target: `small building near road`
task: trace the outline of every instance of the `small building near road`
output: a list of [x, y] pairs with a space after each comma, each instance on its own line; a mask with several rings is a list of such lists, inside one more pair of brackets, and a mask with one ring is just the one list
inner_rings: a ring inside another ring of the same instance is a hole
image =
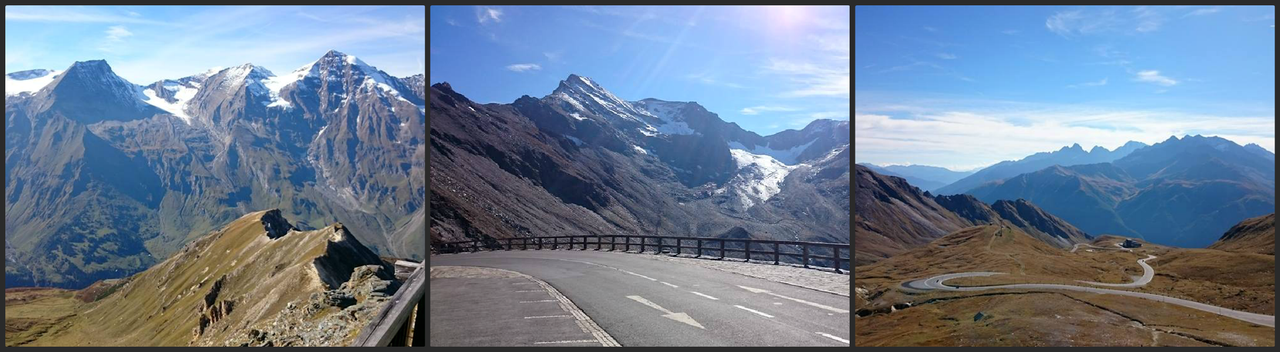
[[1124, 248], [1136, 248], [1141, 247], [1141, 243], [1134, 241], [1131, 239], [1127, 239], [1120, 245]]

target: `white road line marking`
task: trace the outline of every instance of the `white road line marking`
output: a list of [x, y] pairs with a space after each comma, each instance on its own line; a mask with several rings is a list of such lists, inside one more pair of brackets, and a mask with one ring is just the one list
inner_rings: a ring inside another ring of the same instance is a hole
[[703, 326], [687, 314], [682, 312], [680, 313], [674, 313], [638, 295], [627, 296], [627, 297], [640, 303], [651, 307], [664, 313], [663, 317], [687, 324], [702, 329], [706, 328]]
[[541, 342], [534, 342], [535, 345], [548, 344], [559, 344], [582, 343], [596, 343], [596, 340], [567, 340], [563, 341], [559, 341]]
[[773, 318], [774, 316], [758, 311], [748, 308], [744, 307], [740, 305], [735, 305], [735, 307], [763, 316], [769, 318]]
[[673, 288], [677, 288], [679, 287], [673, 284], [668, 283], [664, 281], [661, 281], [659, 282], [665, 285], [669, 286]]
[[829, 334], [822, 332], [817, 332], [817, 334], [839, 341], [846, 344], [850, 343], [850, 341], [846, 339], [840, 338], [840, 337]]
[[553, 299], [551, 300], [547, 300], [527, 301], [521, 301], [518, 303], [533, 303], [552, 302], [560, 302], [557, 300]]
[[517, 283], [511, 283], [514, 285], [528, 285], [535, 284], [537, 283], [531, 282], [519, 282]]
[[690, 291], [692, 293], [709, 299], [714, 300], [718, 300], [718, 298], [714, 297], [704, 294], [698, 292]]
[[846, 314], [850, 312], [847, 310], [837, 308], [803, 300], [789, 297], [773, 293], [767, 290], [759, 289], [739, 285], [737, 286], [753, 293], [762, 293], [808, 305], [827, 310], [839, 313]]
[[[784, 303], [780, 302], [773, 302], [774, 305], [781, 305]], [[829, 312], [828, 314], [830, 314]]]
[[574, 316], [572, 315], [551, 315], [549, 316], [540, 316], [524, 317], [524, 319], [533, 319], [552, 318], [571, 318]]
[[625, 273], [643, 278], [653, 281], [657, 281], [656, 279], [643, 275], [636, 273], [624, 270], [621, 270]]
[[521, 290], [519, 291], [514, 291], [517, 292], [546, 292], [543, 290]]

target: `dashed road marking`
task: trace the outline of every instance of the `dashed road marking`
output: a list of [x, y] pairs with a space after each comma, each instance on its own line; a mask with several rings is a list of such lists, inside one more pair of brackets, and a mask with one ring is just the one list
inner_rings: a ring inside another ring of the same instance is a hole
[[571, 318], [574, 316], [572, 315], [551, 315], [549, 316], [540, 316], [524, 317], [524, 319], [534, 319], [553, 318]]
[[512, 283], [512, 285], [528, 285], [537, 284], [534, 282], [519, 282], [515, 283]]
[[518, 303], [534, 303], [553, 302], [560, 302], [557, 300], [551, 299], [553, 300], [546, 300], [526, 301], [521, 301]]
[[514, 291], [517, 292], [546, 292], [542, 290], [521, 290], [519, 291]]
[[841, 342], [846, 344], [850, 343], [850, 341], [846, 339], [840, 338], [840, 337], [829, 334], [822, 332], [816, 332], [816, 333], [825, 337], [833, 339]]
[[846, 314], [850, 311], [808, 301], [795, 298], [793, 298], [773, 293], [767, 290], [759, 289], [739, 285], [737, 286], [753, 293], [762, 293], [808, 305], [827, 310], [839, 313]]
[[664, 281], [661, 281], [659, 282], [665, 285], [669, 286], [673, 288], [678, 288], [678, 286], [670, 283], [668, 283]]
[[774, 316], [765, 313], [752, 309], [739, 305], [733, 305], [736, 307], [756, 314], [769, 318], [773, 318]]
[[647, 279], [651, 281], [656, 281], [658, 280], [647, 276], [632, 272], [624, 270], [621, 270], [625, 273]]
[[718, 298], [701, 293], [693, 291], [689, 291], [692, 293], [712, 300], [719, 300]]
[[562, 341], [558, 341], [540, 342], [534, 342], [535, 345], [550, 344], [560, 344], [583, 343], [596, 343], [596, 340], [566, 340]]

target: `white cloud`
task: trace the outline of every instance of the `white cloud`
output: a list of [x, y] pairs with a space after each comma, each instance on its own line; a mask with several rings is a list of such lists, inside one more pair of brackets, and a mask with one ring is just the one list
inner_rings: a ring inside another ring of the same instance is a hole
[[789, 107], [781, 106], [755, 106], [753, 107], [744, 108], [739, 112], [743, 115], [757, 115], [761, 112], [783, 112], [798, 111], [799, 109]]
[[1045, 25], [1048, 30], [1064, 37], [1121, 32], [1130, 34], [1150, 32], [1158, 30], [1168, 21], [1165, 14], [1169, 12], [1170, 8], [1139, 6], [1129, 11], [1119, 12], [1115, 7], [1108, 7], [1103, 10], [1074, 10], [1057, 12], [1046, 19]]
[[558, 52], [544, 52], [543, 55], [551, 62], [560, 62], [560, 59], [562, 55], [562, 53]]
[[501, 22], [502, 20], [503, 11], [500, 9], [489, 7], [477, 7], [476, 11], [477, 19], [478, 23], [483, 24], [490, 22]]
[[126, 37], [134, 35], [123, 26], [112, 26], [105, 32], [107, 35], [106, 39], [110, 41], [119, 41]]
[[1153, 70], [1145, 70], [1137, 73], [1135, 80], [1141, 82], [1153, 83], [1164, 86], [1172, 86], [1178, 83], [1176, 80], [1160, 75], [1159, 71]]
[[535, 71], [541, 69], [540, 65], [532, 63], [528, 63], [524, 64], [514, 64], [506, 66], [506, 69], [515, 72]]
[[949, 53], [939, 53], [934, 55], [942, 59], [949, 60], [957, 59], [958, 58], [956, 55]]
[[1102, 86], [1107, 84], [1109, 78], [1105, 78], [1101, 80], [1096, 82], [1087, 82], [1079, 84], [1075, 84], [1067, 86], [1069, 88], [1085, 87], [1098, 86]]

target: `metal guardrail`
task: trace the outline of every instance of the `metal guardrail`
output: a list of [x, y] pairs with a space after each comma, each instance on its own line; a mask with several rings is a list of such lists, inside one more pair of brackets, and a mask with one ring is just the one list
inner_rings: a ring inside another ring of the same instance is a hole
[[[750, 263], [753, 254], [772, 257], [774, 265], [779, 264], [781, 257], [799, 258], [802, 265], [807, 269], [813, 261], [829, 261], [829, 265], [835, 272], [848, 274], [849, 244], [815, 242], [709, 238], [668, 236], [616, 235], [594, 236], [581, 235], [579, 236], [555, 236], [463, 241], [432, 243], [432, 253], [476, 252], [480, 250], [511, 250], [518, 246], [519, 250], [538, 249], [558, 249], [564, 246], [571, 250], [579, 246], [584, 250], [593, 245], [595, 250], [615, 251], [621, 249], [629, 253], [634, 245], [639, 247], [639, 253], [645, 253], [647, 248], [655, 248], [655, 254], [663, 253], [665, 249], [674, 249], [674, 255], [681, 255], [684, 249], [696, 250], [696, 258], [702, 258], [707, 251], [717, 254], [722, 261], [727, 252], [743, 253], [743, 259]], [[830, 255], [813, 255], [810, 248], [830, 248]], [[799, 253], [790, 253], [781, 251], [782, 246], [798, 247]], [[772, 251], [751, 249], [754, 244], [767, 248], [772, 245]], [[725, 243], [742, 243], [741, 248], [725, 247]], [[703, 244], [715, 241], [719, 245], [707, 247]], [[685, 241], [696, 242], [696, 246], [685, 246]], [[675, 244], [666, 244], [667, 240], [674, 240]], [[595, 238], [595, 242], [589, 242], [588, 238]], [[652, 238], [657, 243], [649, 243]], [[846, 255], [840, 256], [842, 249]], [[632, 239], [639, 239], [634, 244]]]
[[[361, 330], [353, 342], [351, 346], [374, 347], [399, 346], [426, 346], [426, 296], [427, 278], [425, 264], [402, 261], [396, 261], [397, 274], [412, 270], [408, 277], [396, 276], [405, 281], [374, 319]], [[407, 338], [412, 330], [412, 341]], [[414, 314], [414, 319], [408, 319]]]

